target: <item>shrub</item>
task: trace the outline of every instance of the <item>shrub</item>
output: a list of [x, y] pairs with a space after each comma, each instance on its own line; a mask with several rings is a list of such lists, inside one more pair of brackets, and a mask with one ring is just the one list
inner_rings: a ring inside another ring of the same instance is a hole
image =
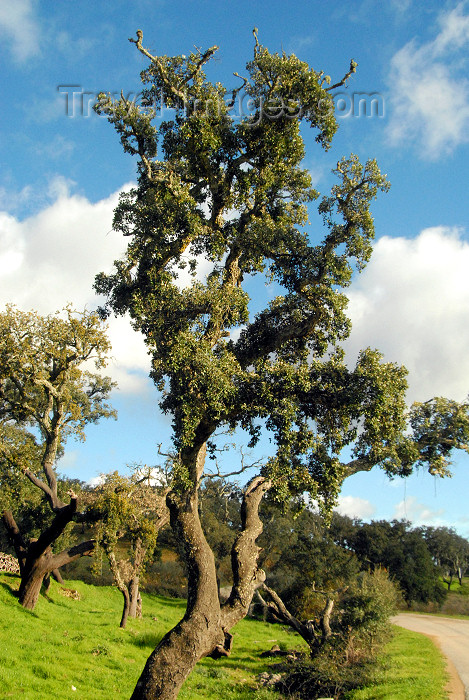
[[400, 599], [400, 594], [384, 570], [376, 569], [373, 573], [361, 572], [342, 598], [331, 625], [333, 634], [311, 659], [304, 658], [290, 665], [281, 682], [282, 693], [312, 700], [322, 697], [330, 697], [339, 698], [345, 692], [369, 683], [374, 672], [374, 661], [384, 645], [390, 639], [391, 633], [390, 617], [394, 612]]

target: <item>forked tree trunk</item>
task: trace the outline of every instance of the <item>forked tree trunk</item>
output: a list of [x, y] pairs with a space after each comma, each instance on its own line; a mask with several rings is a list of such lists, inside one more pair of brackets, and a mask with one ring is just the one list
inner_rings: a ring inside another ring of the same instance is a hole
[[200, 449], [184, 456], [194, 485], [191, 491], [180, 494], [174, 492], [168, 493], [167, 500], [172, 528], [184, 548], [184, 554], [188, 575], [188, 596], [186, 612], [183, 618], [172, 630], [168, 632], [150, 656], [130, 700], [173, 700], [199, 660], [205, 656], [219, 657], [229, 655], [232, 641], [229, 629], [246, 615], [255, 589], [265, 577], [257, 569], [258, 549], [254, 542], [263, 528], [257, 512], [261, 498], [270, 485], [264, 478], [257, 478], [247, 487], [242, 510], [242, 530], [234, 545], [232, 555], [234, 582], [232, 593], [224, 606], [220, 605], [214, 556], [202, 530], [198, 512], [198, 485], [203, 469], [206, 448], [205, 443]]
[[453, 580], [453, 574], [451, 571], [447, 573], [448, 578], [443, 577], [443, 580], [446, 584], [448, 588], [448, 591], [450, 591]]
[[[142, 544], [140, 539], [137, 539], [135, 546], [134, 559], [130, 573], [130, 580], [128, 570], [122, 563], [117, 561], [113, 547], [108, 544], [104, 546], [116, 586], [122, 593], [124, 600], [124, 606], [120, 626], [121, 628], [125, 628], [128, 617], [134, 618], [142, 616], [142, 603], [139, 589], [140, 573], [145, 560], [147, 550]], [[165, 524], [167, 521], [167, 517], [161, 517], [158, 524]]]
[[109, 546], [105, 546], [104, 549], [105, 549], [116, 586], [123, 595], [124, 603], [122, 615], [120, 623], [120, 628], [125, 628], [130, 608], [130, 597], [128, 588], [122, 575], [121, 570], [115, 556], [114, 550]]

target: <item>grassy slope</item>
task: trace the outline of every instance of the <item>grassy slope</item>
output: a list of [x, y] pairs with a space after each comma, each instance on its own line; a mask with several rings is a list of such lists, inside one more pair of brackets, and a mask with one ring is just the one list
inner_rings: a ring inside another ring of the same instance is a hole
[[[184, 601], [143, 595], [143, 620], [129, 620], [127, 630], [120, 630], [121, 594], [114, 588], [97, 588], [78, 581], [66, 583], [80, 592], [82, 599], [77, 601], [61, 596], [58, 585], [53, 582], [49, 601], [42, 597], [33, 613], [22, 610], [11, 590], [18, 586], [18, 578], [0, 574], [0, 698], [23, 698], [29, 700], [57, 697], [63, 700], [127, 700], [149, 654], [163, 634], [182, 617]], [[224, 700], [275, 700], [280, 694], [256, 688], [255, 675], [268, 669], [269, 660], [259, 659], [259, 653], [277, 643], [284, 648], [298, 648], [301, 644], [297, 636], [279, 626], [244, 620], [235, 627], [234, 651], [232, 657], [215, 661], [206, 658], [198, 665], [180, 693], [181, 700], [195, 700], [220, 697]], [[377, 685], [367, 690], [357, 691], [350, 697], [356, 700], [442, 700], [447, 696], [440, 690], [446, 681], [441, 656], [428, 639], [399, 629], [377, 674]]]
[[[2, 574], [0, 583], [0, 698], [21, 698], [25, 700], [54, 697], [64, 700], [116, 700], [129, 698], [147, 658], [163, 634], [181, 618], [184, 610], [184, 601], [143, 595], [143, 620], [128, 620], [126, 631], [119, 628], [122, 595], [115, 588], [93, 587], [79, 581], [67, 582], [67, 586], [77, 589], [81, 595], [80, 602], [62, 596], [56, 583], [52, 583], [49, 601], [41, 597], [34, 612], [24, 611], [10, 589], [18, 586], [19, 578]], [[263, 691], [255, 692], [255, 675], [267, 669], [269, 660], [259, 659], [259, 653], [268, 649], [275, 643], [286, 648], [300, 647], [299, 638], [279, 626], [243, 620], [233, 631], [235, 635], [235, 652], [232, 658], [215, 661], [208, 659], [202, 661], [186, 683], [180, 695], [181, 700], [222, 697], [226, 700], [250, 698], [277, 698], [279, 694]]]

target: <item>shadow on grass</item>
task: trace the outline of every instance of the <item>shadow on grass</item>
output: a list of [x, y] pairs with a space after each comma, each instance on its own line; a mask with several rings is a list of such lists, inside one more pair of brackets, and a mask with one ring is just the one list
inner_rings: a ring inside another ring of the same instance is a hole
[[157, 594], [149, 593], [143, 591], [144, 595], [149, 597], [147, 598], [152, 601], [168, 607], [175, 607], [184, 610], [187, 604], [187, 600], [180, 598], [175, 598], [165, 597]]
[[4, 582], [0, 582], [0, 587], [5, 591], [8, 598], [12, 599], [12, 603], [14, 600], [14, 604], [18, 606], [18, 609], [23, 611], [25, 613], [36, 618], [40, 617], [32, 610], [28, 610], [24, 608], [19, 604], [18, 597], [18, 589], [14, 588], [9, 584]]
[[135, 638], [130, 640], [133, 645], [140, 648], [147, 647], [154, 649], [160, 642], [164, 635], [160, 634], [148, 633], [144, 633]]
[[[12, 597], [16, 599], [18, 599], [19, 592], [17, 587], [14, 587], [8, 583], [4, 582], [1, 582], [0, 585], [7, 593], [10, 597]], [[18, 581], [19, 583], [19, 579], [15, 579]]]

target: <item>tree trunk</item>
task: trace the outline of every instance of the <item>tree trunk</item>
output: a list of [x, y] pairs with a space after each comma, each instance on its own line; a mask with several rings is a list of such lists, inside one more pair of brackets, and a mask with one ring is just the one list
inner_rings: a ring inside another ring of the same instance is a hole
[[129, 615], [130, 609], [130, 600], [129, 593], [126, 586], [124, 585], [123, 589], [121, 589], [122, 594], [124, 599], [124, 605], [121, 619], [120, 624], [120, 628], [125, 628], [126, 626], [127, 619]]
[[62, 585], [65, 583], [65, 582], [58, 568], [51, 571], [51, 574], [55, 581]]
[[44, 577], [44, 572], [38, 572], [31, 574], [25, 582], [21, 584], [19, 599], [21, 604], [25, 609], [34, 610], [39, 597]]
[[130, 599], [129, 590], [122, 575], [121, 569], [115, 555], [114, 551], [110, 545], [105, 545], [104, 548], [106, 552], [115, 583], [117, 587], [122, 593], [124, 601], [124, 605], [120, 625], [121, 628], [125, 628], [130, 608]]
[[[139, 600], [141, 601], [139, 590], [139, 575], [134, 575], [130, 580], [128, 585], [129, 597], [129, 617], [133, 618], [137, 618], [137, 611]], [[140, 605], [140, 618], [141, 616], [141, 603]]]
[[[188, 596], [186, 613], [178, 625], [167, 633], [150, 656], [132, 695], [132, 700], [171, 700], [176, 698], [182, 685], [200, 659], [210, 653], [218, 643], [224, 644], [224, 636], [220, 627], [220, 611], [214, 557], [202, 530], [198, 513], [198, 495], [197, 491], [199, 475], [192, 479], [196, 486], [187, 493], [179, 494], [171, 491], [167, 497], [171, 526], [177, 537], [183, 546], [188, 575]], [[203, 468], [205, 445], [193, 455], [188, 455], [186, 463], [189, 473], [200, 475]]]
[[[178, 625], [167, 633], [149, 658], [132, 695], [130, 700], [173, 700], [199, 660], [204, 656], [221, 657], [230, 654], [232, 637], [227, 630], [246, 614], [255, 588], [258, 549], [253, 547], [252, 537], [248, 533], [248, 528], [263, 529], [260, 520], [252, 517], [252, 510], [257, 508], [264, 492], [271, 485], [262, 478], [247, 493], [244, 503], [243, 529], [236, 541], [233, 555], [234, 583], [232, 595], [222, 611], [220, 605], [214, 556], [204, 536], [198, 513], [198, 485], [203, 469], [206, 448], [205, 443], [201, 448], [183, 456], [194, 485], [194, 489], [180, 494], [171, 491], [167, 497], [171, 525], [178, 539], [183, 544], [188, 576], [188, 596], [186, 613]], [[253, 556], [254, 560], [247, 564], [247, 560]], [[258, 488], [262, 481], [264, 488]], [[247, 574], [250, 580], [244, 580]], [[256, 531], [254, 538], [260, 533]]]
[[136, 613], [136, 617], [139, 618], [143, 617], [142, 616], [142, 598], [140, 592], [139, 593], [137, 599]]

